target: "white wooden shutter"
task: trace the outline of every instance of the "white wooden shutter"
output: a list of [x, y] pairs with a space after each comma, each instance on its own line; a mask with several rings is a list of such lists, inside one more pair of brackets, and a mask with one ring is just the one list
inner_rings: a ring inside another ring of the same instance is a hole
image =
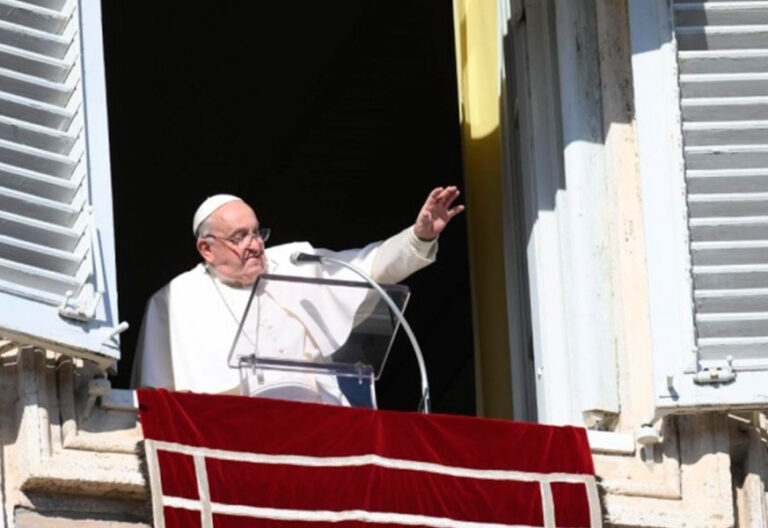
[[117, 320], [112, 212], [100, 8], [97, 0], [0, 0], [0, 336], [70, 353], [111, 358], [120, 357], [115, 330]]
[[755, 0], [735, 2], [719, 1], [695, 2], [676, 0], [673, 4], [687, 195], [693, 287], [693, 314], [696, 332], [694, 356], [684, 363], [684, 376], [669, 380], [667, 389], [677, 397], [665, 401], [671, 405], [741, 406], [768, 403], [768, 297], [768, 2]]

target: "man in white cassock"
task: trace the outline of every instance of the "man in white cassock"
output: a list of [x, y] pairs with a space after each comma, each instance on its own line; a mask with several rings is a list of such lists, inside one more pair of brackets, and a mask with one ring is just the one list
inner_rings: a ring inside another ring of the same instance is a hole
[[[360, 279], [344, 267], [298, 266], [290, 262], [290, 256], [297, 252], [330, 256], [353, 264], [381, 283], [396, 283], [436, 260], [437, 238], [453, 217], [465, 210], [462, 205], [451, 206], [460, 193], [455, 186], [436, 188], [429, 194], [413, 225], [383, 242], [375, 242], [361, 249], [336, 252], [314, 248], [305, 241], [264, 248], [270, 230], [261, 227], [252, 208], [237, 196], [223, 194], [205, 199], [194, 215], [193, 226], [197, 249], [203, 261], [192, 269], [178, 276], [151, 297], [147, 305], [139, 337], [132, 375], [132, 385], [205, 393], [242, 393], [243, 381], [241, 372], [228, 366], [227, 357], [254, 284], [262, 273], [353, 280]], [[276, 354], [285, 359], [322, 360], [334, 351], [330, 343], [343, 342], [351, 327], [353, 314], [363, 299], [335, 299], [339, 313], [323, 312], [323, 332], [319, 331], [313, 316], [302, 309], [314, 299], [297, 299], [296, 291], [282, 291], [278, 283], [270, 282], [254, 301], [259, 311], [259, 343], [268, 343]], [[348, 404], [334, 377], [329, 375], [270, 372], [247, 384], [249, 395], [341, 404]], [[308, 291], [307, 296], [317, 295]]]

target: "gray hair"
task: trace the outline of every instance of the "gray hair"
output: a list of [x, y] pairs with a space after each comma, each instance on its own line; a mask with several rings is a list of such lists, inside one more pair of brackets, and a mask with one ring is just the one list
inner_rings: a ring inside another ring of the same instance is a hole
[[198, 227], [197, 232], [197, 239], [204, 238], [211, 234], [213, 227], [213, 222], [210, 216], [205, 219]]

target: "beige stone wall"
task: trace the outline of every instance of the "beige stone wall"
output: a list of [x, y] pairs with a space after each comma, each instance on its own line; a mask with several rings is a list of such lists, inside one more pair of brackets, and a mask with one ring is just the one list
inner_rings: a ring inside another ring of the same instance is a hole
[[88, 394], [88, 384], [95, 374], [93, 366], [79, 360], [31, 348], [19, 349], [5, 342], [0, 360], [0, 446], [2, 450], [2, 494], [4, 507], [0, 521], [0, 528], [20, 526], [149, 526], [150, 512], [140, 454], [141, 432], [135, 412], [106, 411]]
[[595, 453], [594, 458], [602, 492], [606, 525], [618, 527], [745, 527], [755, 528], [768, 526], [765, 483], [768, 476], [766, 461], [766, 421], [761, 413], [732, 414], [718, 413], [704, 413], [664, 419], [663, 442], [650, 448], [637, 449], [633, 454], [611, 455]]

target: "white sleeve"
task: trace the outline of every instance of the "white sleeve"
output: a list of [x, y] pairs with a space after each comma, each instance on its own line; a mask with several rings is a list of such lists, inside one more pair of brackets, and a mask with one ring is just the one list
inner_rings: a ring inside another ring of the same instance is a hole
[[151, 297], [147, 305], [139, 334], [136, 352], [134, 358], [131, 380], [131, 386], [135, 388], [144, 387], [166, 388], [170, 390], [174, 390], [174, 383], [170, 344], [168, 300], [170, 287], [166, 286]]
[[399, 283], [413, 273], [427, 266], [435, 261], [438, 247], [437, 240], [429, 241], [422, 241], [415, 234], [411, 226], [381, 243], [374, 256], [371, 272], [372, 277], [378, 282], [389, 284]]
[[[429, 241], [422, 241], [415, 234], [411, 226], [384, 241], [369, 244], [363, 248], [336, 252], [325, 249], [313, 249], [316, 254], [328, 256], [353, 264], [372, 276], [375, 281], [386, 284], [398, 283], [410, 275], [435, 261], [438, 247], [437, 240]], [[347, 278], [348, 272], [342, 268], [328, 267], [323, 271], [331, 278]]]

